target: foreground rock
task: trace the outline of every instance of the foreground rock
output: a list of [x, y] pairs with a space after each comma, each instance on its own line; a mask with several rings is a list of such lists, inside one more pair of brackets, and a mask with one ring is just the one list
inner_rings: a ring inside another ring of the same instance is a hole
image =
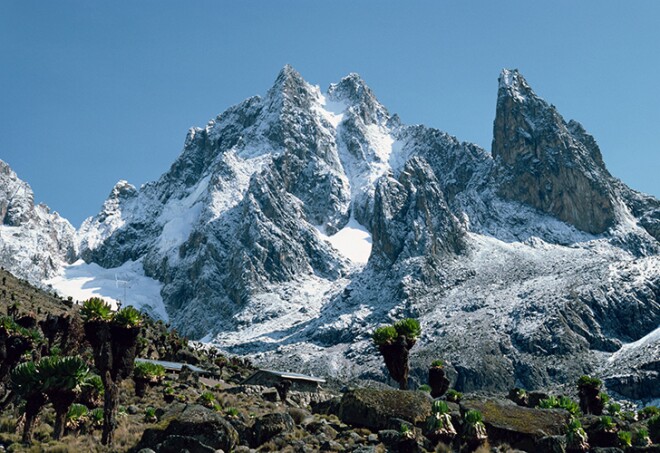
[[467, 400], [461, 403], [461, 411], [476, 410], [482, 413], [490, 441], [494, 443], [507, 443], [512, 447], [527, 451], [547, 451], [548, 437], [562, 435], [570, 417], [568, 411], [552, 409], [534, 409], [519, 406], [508, 400], [492, 399], [487, 398]]
[[374, 430], [380, 430], [388, 428], [389, 420], [394, 418], [404, 420], [414, 424], [424, 421], [431, 412], [431, 401], [427, 394], [421, 392], [371, 389], [366, 388], [349, 391], [342, 398], [339, 410], [339, 418], [345, 423], [352, 425], [364, 427]]
[[238, 445], [239, 439], [237, 431], [222, 417], [217, 413], [200, 405], [174, 405], [170, 411], [163, 416], [165, 427], [161, 429], [146, 429], [136, 450], [143, 448], [149, 448], [158, 453], [179, 451], [212, 452], [220, 449], [227, 452], [232, 451]]

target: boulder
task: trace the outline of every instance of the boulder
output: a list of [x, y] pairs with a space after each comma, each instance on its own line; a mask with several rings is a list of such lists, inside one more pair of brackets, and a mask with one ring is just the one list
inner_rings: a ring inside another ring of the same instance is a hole
[[461, 401], [461, 411], [476, 410], [482, 414], [490, 441], [496, 443], [507, 443], [512, 447], [527, 451], [540, 451], [541, 444], [546, 442], [545, 437], [563, 435], [565, 427], [569, 421], [570, 415], [567, 411], [558, 409], [538, 409], [522, 407], [517, 405], [511, 401], [491, 398], [483, 398], [478, 400], [474, 399]]
[[238, 434], [231, 424], [217, 413], [200, 405], [193, 404], [189, 405], [178, 405], [163, 416], [164, 421], [168, 425], [163, 429], [154, 428], [145, 430], [137, 448], [150, 448], [159, 453], [173, 451], [181, 445], [197, 445], [197, 449], [189, 451], [207, 451], [205, 449], [231, 451], [238, 445]]
[[387, 429], [390, 418], [398, 418], [416, 424], [425, 421], [427, 416], [431, 414], [431, 401], [428, 395], [421, 392], [411, 391], [384, 390], [363, 388], [350, 391], [343, 395], [339, 409], [339, 418], [344, 422], [351, 425], [364, 427], [374, 430]]
[[287, 413], [271, 413], [258, 418], [255, 422], [253, 429], [253, 434], [254, 446], [259, 446], [268, 441], [279, 434], [293, 431], [295, 427], [295, 423], [291, 416]]

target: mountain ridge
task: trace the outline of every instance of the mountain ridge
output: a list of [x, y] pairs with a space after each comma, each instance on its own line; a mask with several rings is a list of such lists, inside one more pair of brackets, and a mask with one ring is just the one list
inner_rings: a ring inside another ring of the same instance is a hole
[[[548, 386], [573, 379], [575, 375], [600, 369], [602, 354], [614, 354], [622, 345], [652, 334], [660, 322], [660, 268], [659, 263], [660, 201], [632, 190], [608, 173], [595, 140], [575, 120], [568, 121], [536, 94], [518, 71], [504, 70], [500, 76], [492, 153], [424, 125], [407, 126], [388, 112], [360, 77], [352, 73], [324, 92], [304, 80], [290, 65], [283, 68], [265, 97], [254, 96], [226, 110], [202, 128], [190, 129], [181, 155], [160, 179], [137, 189], [122, 181], [114, 187], [100, 214], [85, 221], [79, 232], [76, 257], [108, 269], [141, 266], [143, 277], [159, 282], [162, 301], [151, 302], [152, 313], [166, 310], [172, 323], [185, 333], [260, 360], [311, 371], [380, 378], [384, 375], [372, 352], [368, 332], [379, 324], [404, 316], [419, 316], [426, 331], [413, 354], [414, 375], [424, 372], [424, 361], [439, 353], [450, 360], [459, 389]], [[325, 238], [351, 232], [360, 227], [372, 250], [367, 264], [352, 261]], [[599, 371], [604, 375], [620, 372], [612, 365]]]

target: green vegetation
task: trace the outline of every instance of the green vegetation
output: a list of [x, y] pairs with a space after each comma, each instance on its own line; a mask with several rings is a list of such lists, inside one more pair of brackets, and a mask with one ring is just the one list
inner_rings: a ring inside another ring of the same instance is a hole
[[649, 419], [648, 424], [648, 431], [650, 439], [654, 443], [660, 443], [660, 415], [654, 415]]
[[415, 344], [417, 339], [421, 334], [421, 328], [418, 320], [411, 318], [407, 318], [396, 322], [393, 325], [380, 327], [374, 330], [372, 334], [372, 339], [374, 343], [383, 357], [387, 368], [393, 379], [399, 383], [400, 389], [407, 390], [409, 367], [408, 360], [409, 352]]
[[441, 400], [437, 400], [432, 403], [432, 413], [441, 415], [446, 414], [450, 412], [449, 408], [446, 402]]
[[620, 431], [617, 435], [618, 437], [620, 446], [624, 448], [631, 447], [632, 445], [632, 433], [628, 431]]
[[455, 390], [455, 389], [451, 389], [447, 391], [446, 396], [446, 400], [452, 402], [459, 403], [463, 395], [462, 393]]
[[465, 422], [471, 425], [475, 425], [478, 423], [483, 423], [483, 416], [479, 411], [473, 410], [469, 410], [465, 413], [464, 420]]
[[435, 360], [431, 363], [431, 367], [437, 368], [441, 368], [444, 367], [444, 361], [437, 359], [439, 360]]
[[638, 413], [640, 419], [647, 419], [652, 417], [656, 415], [660, 415], [660, 409], [657, 407], [652, 405], [642, 408]]
[[621, 410], [621, 405], [617, 403], [611, 403], [607, 406], [607, 410], [610, 415], [617, 416], [620, 414]]
[[580, 407], [576, 402], [565, 396], [562, 396], [558, 398], [554, 396], [550, 396], [548, 399], [544, 399], [540, 401], [538, 407], [545, 409], [558, 408], [564, 409], [568, 411], [571, 415], [576, 416], [581, 415]]
[[385, 345], [393, 342], [397, 338], [397, 334], [396, 329], [392, 326], [383, 326], [375, 329], [372, 335], [373, 340], [376, 345], [379, 346]]
[[110, 320], [112, 316], [112, 311], [110, 306], [104, 299], [93, 297], [84, 302], [80, 312], [80, 314], [84, 321], [103, 320]]
[[73, 403], [69, 409], [66, 416], [66, 426], [70, 429], [78, 429], [82, 424], [87, 417], [89, 412], [88, 408], [84, 404]]
[[605, 431], [610, 431], [614, 430], [616, 425], [615, 424], [613, 420], [610, 416], [601, 416], [598, 422], [598, 426], [600, 430]]
[[421, 335], [421, 329], [419, 321], [415, 319], [411, 318], [407, 318], [396, 322], [393, 326], [399, 336], [403, 336], [407, 338], [416, 339]]
[[15, 391], [26, 400], [26, 419], [23, 435], [23, 442], [27, 443], [31, 442], [33, 426], [40, 409], [46, 402], [46, 395], [53, 405], [56, 414], [53, 437], [58, 440], [63, 435], [68, 411], [78, 394], [89, 371], [87, 365], [82, 358], [74, 356], [66, 357], [49, 357], [42, 358], [39, 362], [29, 362], [18, 365], [11, 374], [11, 380]]
[[600, 389], [602, 385], [602, 381], [601, 380], [597, 378], [593, 378], [587, 375], [584, 375], [579, 378], [577, 383], [578, 387], [587, 387], [596, 388]]
[[115, 313], [113, 317], [113, 321], [118, 325], [122, 327], [127, 328], [136, 327], [140, 325], [142, 321], [142, 316], [140, 312], [132, 306], [129, 306], [122, 309]]
[[640, 427], [634, 432], [633, 437], [633, 441], [634, 445], [639, 446], [647, 446], [650, 442], [649, 432], [646, 428]]
[[422, 392], [429, 393], [431, 392], [431, 388], [429, 385], [425, 384], [421, 385], [420, 385], [417, 390]]

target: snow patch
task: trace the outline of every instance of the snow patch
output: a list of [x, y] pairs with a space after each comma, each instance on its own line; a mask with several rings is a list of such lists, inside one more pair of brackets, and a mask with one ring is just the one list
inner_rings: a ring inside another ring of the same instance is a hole
[[352, 262], [358, 264], [366, 264], [371, 253], [372, 245], [372, 237], [368, 230], [355, 219], [352, 216], [346, 226], [331, 236], [327, 236], [322, 231], [322, 227], [317, 226], [316, 228], [321, 238], [328, 242], [338, 251]]
[[61, 274], [44, 282], [64, 296], [70, 296], [76, 300], [81, 301], [94, 297], [100, 297], [106, 300], [115, 310], [119, 301], [125, 306], [130, 305], [142, 310], [154, 317], [168, 322], [168, 316], [160, 292], [162, 287], [161, 283], [149, 277], [145, 276], [141, 260], [135, 261], [129, 261], [116, 268], [105, 269], [94, 263], [89, 264], [80, 259], [73, 264], [65, 266]]
[[200, 181], [192, 192], [187, 197], [177, 200], [170, 200], [165, 206], [157, 221], [164, 226], [158, 240], [158, 247], [161, 252], [171, 251], [185, 242], [188, 238], [203, 208], [204, 204], [200, 202], [208, 187], [210, 176], [207, 176]]

